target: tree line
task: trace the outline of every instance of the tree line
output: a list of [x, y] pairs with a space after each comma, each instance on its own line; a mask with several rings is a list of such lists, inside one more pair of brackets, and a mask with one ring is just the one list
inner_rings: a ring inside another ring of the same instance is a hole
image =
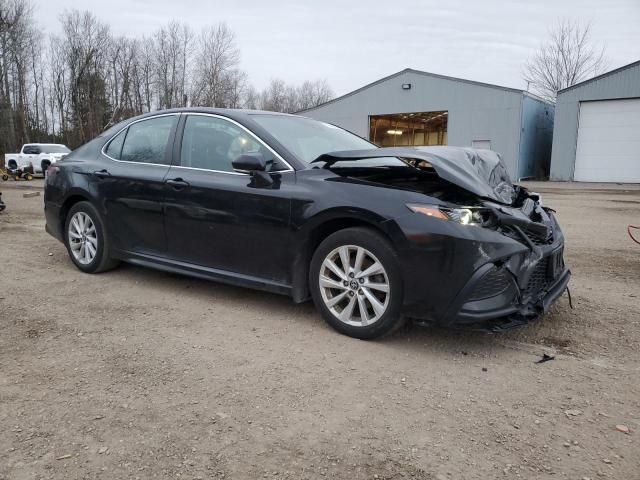
[[126, 118], [154, 110], [195, 105], [228, 108], [246, 108], [288, 112], [303, 110], [327, 101], [334, 95], [326, 80], [305, 81], [300, 85], [289, 84], [280, 79], [272, 79], [269, 85], [260, 92], [251, 84], [246, 73], [240, 67], [240, 53], [233, 31], [224, 23], [208, 26], [197, 32], [184, 23], [171, 21], [148, 36], [134, 38], [113, 35], [109, 26], [88, 11], [73, 10], [62, 13], [59, 18], [61, 28], [58, 34], [47, 34], [35, 21], [34, 8], [29, 0], [0, 0], [0, 153], [15, 152], [23, 143], [36, 142], [64, 143], [74, 148], [96, 136], [106, 128]]

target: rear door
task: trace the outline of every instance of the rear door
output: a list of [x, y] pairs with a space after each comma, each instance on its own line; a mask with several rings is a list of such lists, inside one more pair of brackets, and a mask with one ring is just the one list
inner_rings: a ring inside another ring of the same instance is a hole
[[115, 248], [122, 251], [153, 255], [162, 255], [166, 253], [167, 246], [164, 228], [163, 204], [165, 189], [164, 181], [171, 161], [172, 150], [179, 114], [168, 114], [143, 119], [132, 123], [118, 134], [104, 147], [102, 155], [106, 158], [96, 170], [90, 174], [104, 206], [108, 231]]
[[[169, 256], [174, 259], [210, 268], [264, 279], [283, 284], [290, 284], [290, 237], [289, 226], [291, 189], [295, 183], [295, 172], [272, 150], [240, 124], [221, 116], [205, 114], [185, 114], [182, 139], [176, 146], [179, 157], [167, 176], [166, 214], [165, 218]], [[249, 174], [235, 172], [231, 163], [239, 154], [259, 151], [267, 160], [271, 184], [256, 182]]]

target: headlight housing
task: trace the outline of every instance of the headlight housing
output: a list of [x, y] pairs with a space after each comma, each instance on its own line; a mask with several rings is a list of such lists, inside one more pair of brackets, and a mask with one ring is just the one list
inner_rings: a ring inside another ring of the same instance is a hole
[[406, 204], [406, 206], [415, 213], [419, 213], [427, 216], [439, 219], [453, 221], [462, 225], [491, 227], [495, 222], [495, 216], [491, 210], [486, 208], [470, 207], [459, 207], [453, 208], [441, 206], [422, 204]]

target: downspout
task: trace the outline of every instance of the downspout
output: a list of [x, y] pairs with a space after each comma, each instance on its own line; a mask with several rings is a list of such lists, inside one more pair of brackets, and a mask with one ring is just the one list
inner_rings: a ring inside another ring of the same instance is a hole
[[524, 93], [520, 93], [520, 123], [518, 135], [518, 153], [516, 163], [516, 172], [515, 177], [519, 183], [525, 177], [521, 177], [520, 167], [520, 163], [522, 151], [522, 137], [524, 129], [523, 121], [524, 121], [523, 111], [524, 109], [524, 100], [525, 96]]

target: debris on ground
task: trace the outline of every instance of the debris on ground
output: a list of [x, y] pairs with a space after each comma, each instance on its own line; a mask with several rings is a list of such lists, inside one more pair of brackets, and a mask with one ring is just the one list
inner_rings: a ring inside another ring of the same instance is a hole
[[548, 353], [544, 353], [542, 357], [538, 361], [534, 362], [538, 364], [543, 363], [555, 359], [555, 355], [553, 354]]
[[576, 409], [565, 410], [565, 415], [568, 417], [577, 416], [582, 414], [584, 412], [580, 411], [582, 410]]
[[616, 430], [622, 433], [629, 434], [630, 432], [630, 428], [625, 425], [620, 424], [615, 426]]
[[28, 198], [41, 196], [39, 191], [34, 191], [32, 192], [27, 192], [23, 194], [23, 198]]

